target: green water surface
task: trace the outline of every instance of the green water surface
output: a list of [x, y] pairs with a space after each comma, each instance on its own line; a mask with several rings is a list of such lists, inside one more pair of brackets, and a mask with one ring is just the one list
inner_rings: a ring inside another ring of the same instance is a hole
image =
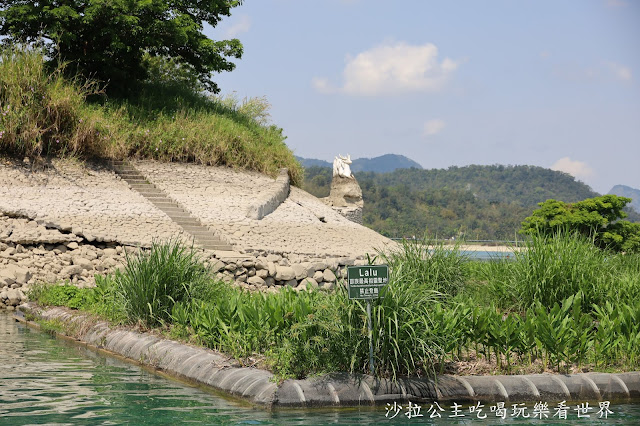
[[[640, 405], [624, 404], [612, 404], [609, 419], [577, 419], [575, 412], [570, 412], [568, 421], [543, 421], [530, 419], [498, 419], [489, 410], [490, 403], [486, 403], [487, 420], [479, 421], [464, 407], [465, 418], [448, 418], [451, 413], [450, 407], [443, 405], [442, 418], [429, 419], [428, 404], [422, 404], [420, 412], [424, 417], [407, 418], [405, 406], [400, 410], [384, 407], [352, 409], [302, 410], [279, 410], [269, 411], [251, 406], [159, 375], [135, 365], [113, 358], [15, 322], [9, 313], [0, 311], [0, 425], [54, 424], [59, 425], [176, 425], [187, 424], [240, 425], [411, 424], [575, 424], [640, 424]], [[530, 415], [534, 405], [530, 403], [528, 408]], [[556, 402], [548, 402], [552, 408]]]

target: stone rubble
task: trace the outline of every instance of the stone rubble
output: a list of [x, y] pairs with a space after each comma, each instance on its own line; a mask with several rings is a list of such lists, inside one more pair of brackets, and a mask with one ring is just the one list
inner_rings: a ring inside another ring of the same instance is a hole
[[[25, 164], [0, 160], [0, 308], [12, 309], [26, 300], [29, 289], [37, 282], [57, 283], [70, 282], [80, 287], [95, 286], [95, 274], [108, 274], [125, 265], [126, 257], [150, 246], [152, 242], [178, 238], [187, 241], [190, 235], [107, 168], [96, 164], [80, 165], [69, 161], [55, 160], [45, 170], [35, 171]], [[287, 285], [301, 291], [308, 288], [333, 289], [346, 274], [345, 266], [366, 263], [366, 254], [373, 254], [394, 243], [373, 231], [349, 221], [306, 192], [292, 187], [288, 198], [273, 212], [260, 220], [247, 219], [246, 213], [253, 200], [264, 195], [274, 180], [258, 173], [190, 164], [170, 164], [145, 161], [134, 164], [149, 180], [165, 191], [219, 236], [233, 244], [234, 252], [196, 250], [217, 278], [249, 290], [273, 292]]]

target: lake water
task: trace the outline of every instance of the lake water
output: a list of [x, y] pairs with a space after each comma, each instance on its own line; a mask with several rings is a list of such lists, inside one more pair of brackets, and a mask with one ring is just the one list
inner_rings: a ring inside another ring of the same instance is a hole
[[[187, 423], [213, 425], [314, 425], [337, 424], [353, 425], [366, 424], [476, 424], [544, 423], [538, 420], [510, 418], [508, 413], [506, 420], [496, 419], [487, 402], [485, 410], [491, 422], [474, 420], [465, 406], [465, 419], [446, 418], [453, 413], [449, 406], [443, 405], [442, 419], [429, 419], [428, 404], [422, 404], [420, 412], [424, 417], [408, 418], [406, 405], [402, 410], [392, 410], [388, 407], [349, 409], [301, 410], [264, 410], [167, 378], [133, 364], [106, 356], [68, 341], [54, 338], [47, 334], [15, 322], [7, 312], [0, 311], [0, 425], [54, 424], [59, 425], [117, 425], [121, 424], [176, 425]], [[547, 424], [583, 423], [588, 424], [640, 424], [640, 405], [612, 404], [609, 419], [596, 421], [578, 420], [572, 404], [567, 422], [543, 422]], [[549, 402], [551, 416], [553, 404]], [[388, 418], [397, 412], [395, 419]], [[534, 406], [529, 404], [529, 414]]]

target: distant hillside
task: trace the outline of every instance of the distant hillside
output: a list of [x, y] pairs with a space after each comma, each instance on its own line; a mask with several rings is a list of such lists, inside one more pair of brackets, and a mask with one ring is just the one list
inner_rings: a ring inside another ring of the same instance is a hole
[[422, 169], [422, 166], [416, 162], [402, 155], [388, 154], [370, 159], [368, 158], [361, 158], [354, 160], [351, 166], [352, 172], [370, 172], [387, 173], [399, 169], [406, 169], [411, 168]]
[[[444, 238], [464, 236], [468, 239], [513, 239], [523, 220], [536, 208], [538, 203], [551, 198], [567, 202], [573, 202], [600, 195], [586, 185], [565, 173], [534, 166], [474, 166], [427, 170], [405, 169], [387, 173], [355, 172], [356, 177], [362, 189], [365, 202], [364, 224], [387, 236], [396, 237], [428, 234]], [[312, 167], [305, 170], [304, 189], [320, 197], [328, 195], [331, 178], [331, 168]]]
[[298, 161], [304, 168], [315, 167], [319, 167], [332, 168], [332, 163], [331, 163], [327, 161], [316, 159], [309, 159], [297, 156], [294, 157], [298, 160]]
[[627, 205], [630, 206], [637, 212], [640, 212], [640, 190], [624, 185], [616, 185], [607, 193], [625, 197], [631, 198], [632, 202]]
[[[381, 156], [372, 158], [360, 158], [352, 160], [351, 169], [354, 172], [375, 172], [384, 173], [391, 172], [397, 169], [415, 168], [422, 169], [420, 164], [402, 155], [390, 154], [386, 154]], [[332, 167], [332, 162], [315, 159], [308, 159], [300, 157], [296, 157], [299, 162], [306, 168], [313, 167]]]

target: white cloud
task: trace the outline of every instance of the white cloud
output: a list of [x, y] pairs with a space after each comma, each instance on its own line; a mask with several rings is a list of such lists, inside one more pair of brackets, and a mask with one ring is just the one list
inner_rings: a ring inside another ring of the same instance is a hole
[[319, 92], [325, 94], [335, 92], [336, 88], [332, 87], [328, 80], [329, 79], [323, 78], [314, 77], [312, 80], [312, 86]]
[[446, 125], [444, 121], [440, 119], [432, 119], [425, 122], [423, 135], [428, 137], [436, 134], [442, 131]]
[[[397, 94], [409, 92], [423, 92], [436, 91], [444, 87], [451, 75], [457, 68], [459, 64], [449, 58], [438, 60], [438, 48], [430, 43], [422, 45], [411, 45], [401, 42], [393, 44], [384, 44], [362, 52], [354, 57], [348, 57], [343, 72], [343, 87], [331, 89], [353, 95], [380, 95]], [[326, 93], [331, 86], [325, 78], [314, 78], [313, 84], [318, 90]]]
[[632, 77], [632, 73], [631, 68], [617, 63], [612, 62], [608, 62], [607, 65], [616, 78], [623, 81], [631, 81]]
[[572, 160], [568, 157], [563, 157], [555, 162], [551, 167], [552, 170], [562, 171], [571, 175], [577, 178], [584, 179], [594, 176], [594, 171], [587, 163], [575, 160]]
[[225, 37], [229, 39], [236, 38], [239, 34], [243, 33], [248, 32], [251, 26], [251, 21], [248, 15], [240, 15], [236, 21], [227, 29], [225, 33]]

